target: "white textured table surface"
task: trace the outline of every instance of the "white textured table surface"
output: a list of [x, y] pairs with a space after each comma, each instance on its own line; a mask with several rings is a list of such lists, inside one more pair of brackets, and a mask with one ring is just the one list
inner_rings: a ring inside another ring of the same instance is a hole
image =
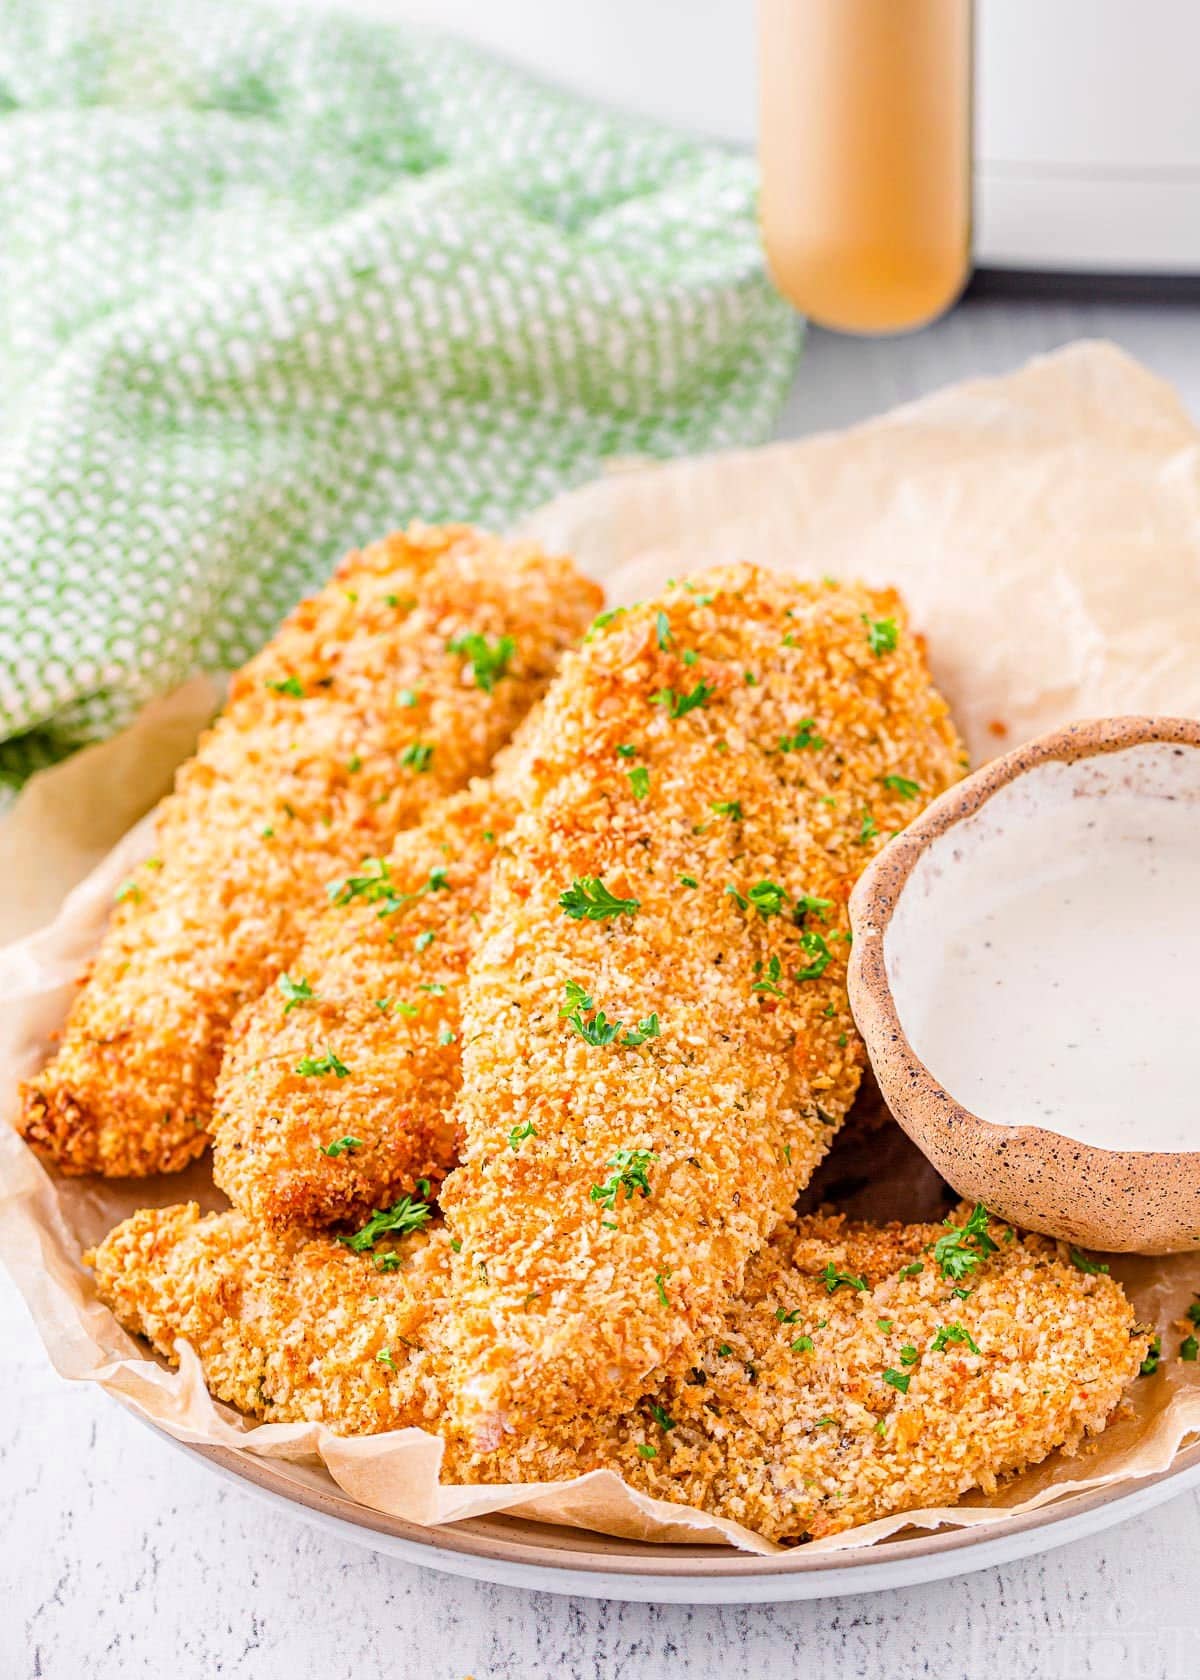
[[[0, 1680], [159, 1680], [336, 1680], [381, 1675], [403, 1680], [684, 1680], [885, 1677], [889, 1680], [1175, 1680], [1195, 1673], [1200, 1631], [1200, 1496], [1189, 1495], [1095, 1539], [990, 1572], [914, 1589], [771, 1609], [704, 1609], [592, 1603], [472, 1584], [379, 1558], [282, 1516], [173, 1451], [99, 1395], [55, 1378], [11, 1285], [0, 1279]], [[783, 429], [790, 435], [845, 424], [959, 377], [1006, 370], [1028, 356], [1081, 336], [1110, 336], [1178, 385], [1200, 416], [1200, 307], [1032, 304], [971, 301], [934, 330], [897, 342], [856, 342], [813, 334]]]

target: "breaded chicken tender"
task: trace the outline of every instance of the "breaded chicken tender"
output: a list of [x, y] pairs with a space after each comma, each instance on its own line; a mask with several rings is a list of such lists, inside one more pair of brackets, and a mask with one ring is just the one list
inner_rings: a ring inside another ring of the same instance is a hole
[[[442, 1480], [454, 1482], [553, 1481], [608, 1467], [646, 1494], [729, 1518], [779, 1542], [817, 1538], [908, 1509], [948, 1504], [975, 1487], [991, 1493], [999, 1478], [1101, 1429], [1144, 1358], [1149, 1338], [1114, 1279], [1070, 1265], [1054, 1242], [1015, 1233], [964, 1208], [957, 1227], [852, 1224], [826, 1214], [783, 1226], [747, 1268], [744, 1294], [698, 1352], [695, 1366], [622, 1414], [522, 1432], [486, 1455], [449, 1433]], [[413, 1426], [445, 1429], [450, 1252], [445, 1229], [420, 1232], [389, 1248], [358, 1255], [328, 1237], [269, 1239], [237, 1212], [201, 1218], [194, 1205], [138, 1214], [116, 1229], [93, 1256], [99, 1293], [124, 1326], [173, 1360], [177, 1337], [192, 1343], [214, 1395], [270, 1421], [320, 1420], [349, 1435]]]
[[797, 581], [741, 565], [708, 572], [601, 624], [552, 687], [527, 748], [522, 813], [502, 859], [463, 1002], [463, 1165], [446, 1180], [441, 1204], [462, 1251], [454, 1282], [452, 1402], [467, 1433], [483, 1449], [578, 1414], [626, 1409], [652, 1385], [695, 1364], [698, 1345], [742, 1287], [746, 1267], [806, 1183], [855, 1095], [864, 1056], [846, 1002], [847, 894], [877, 846], [962, 773], [962, 749], [894, 593]]
[[457, 1160], [458, 1128], [454, 1110], [461, 1080], [460, 1007], [466, 969], [488, 901], [492, 864], [512, 822], [512, 804], [489, 780], [434, 806], [421, 825], [400, 835], [385, 860], [334, 885], [330, 907], [312, 919], [306, 940], [277, 985], [243, 1010], [233, 1023], [218, 1082], [213, 1123], [215, 1180], [237, 1206], [271, 1228], [326, 1225], [356, 1219], [414, 1190], [421, 1179], [437, 1186]]
[[28, 1141], [66, 1172], [127, 1176], [179, 1169], [203, 1150], [223, 1043], [235, 1010], [286, 971], [314, 909], [327, 904], [325, 885], [383, 851], [437, 800], [481, 774], [547, 685], [564, 648], [575, 641], [598, 604], [600, 592], [567, 561], [458, 527], [416, 528], [347, 557], [326, 589], [297, 608], [272, 642], [232, 680], [228, 704], [159, 812], [157, 855], [141, 867], [125, 889], [49, 1065], [24, 1087], [21, 1126]]

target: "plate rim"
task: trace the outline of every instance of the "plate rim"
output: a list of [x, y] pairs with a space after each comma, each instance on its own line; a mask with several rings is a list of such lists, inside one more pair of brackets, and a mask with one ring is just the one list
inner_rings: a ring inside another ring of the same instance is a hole
[[[538, 1539], [479, 1534], [472, 1519], [425, 1526], [360, 1504], [330, 1480], [329, 1488], [309, 1487], [283, 1474], [271, 1460], [240, 1449], [181, 1440], [119, 1395], [113, 1398], [166, 1442], [261, 1495], [299, 1508], [298, 1514], [357, 1532], [348, 1536], [371, 1548], [374, 1534], [430, 1554], [425, 1566], [438, 1569], [447, 1555], [505, 1568], [559, 1574], [708, 1584], [829, 1577], [869, 1568], [879, 1573], [892, 1566], [942, 1562], [961, 1553], [968, 1556], [989, 1542], [1018, 1542], [1032, 1532], [1050, 1531], [1183, 1480], [1180, 1492], [1200, 1480], [1200, 1438], [1179, 1449], [1167, 1469], [1134, 1479], [1083, 1490], [984, 1528], [950, 1527], [819, 1554], [800, 1546], [775, 1554], [740, 1553], [724, 1546], [698, 1545], [693, 1548], [632, 1541], [639, 1551], [629, 1554], [563, 1550]], [[596, 1541], [613, 1543], [620, 1538], [595, 1532]], [[967, 1573], [975, 1566], [966, 1561], [962, 1570], [944, 1569], [940, 1573]], [[576, 1534], [587, 1535], [588, 1530], [563, 1524]]]

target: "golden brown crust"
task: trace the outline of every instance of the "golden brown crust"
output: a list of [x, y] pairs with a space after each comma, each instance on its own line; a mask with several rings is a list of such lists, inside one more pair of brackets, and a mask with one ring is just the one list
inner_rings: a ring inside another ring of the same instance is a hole
[[[387, 895], [336, 902], [314, 918], [287, 975], [292, 997], [276, 987], [244, 1008], [233, 1023], [218, 1083], [214, 1119], [214, 1179], [236, 1205], [269, 1228], [314, 1227], [358, 1219], [412, 1191], [422, 1178], [437, 1186], [457, 1159], [458, 1127], [454, 1109], [461, 1081], [460, 1008], [466, 969], [488, 901], [492, 864], [512, 822], [512, 806], [490, 782], [481, 781], [434, 807], [420, 826], [399, 836], [388, 856]], [[344, 1072], [305, 1076], [297, 1069], [332, 1050]], [[294, 995], [301, 985], [313, 993], [312, 999]]]
[[[856, 1090], [863, 1056], [845, 998], [848, 891], [879, 843], [961, 773], [961, 748], [893, 594], [801, 583], [746, 566], [709, 572], [611, 620], [565, 663], [526, 747], [525, 805], [497, 880], [463, 1005], [465, 1162], [446, 1182], [442, 1206], [463, 1250], [456, 1277], [454, 1405], [481, 1446], [550, 1420], [630, 1405], [657, 1371], [687, 1368], [762, 1244], [818, 1163]], [[592, 922], [566, 917], [558, 898], [575, 878], [595, 877], [638, 910]], [[616, 1043], [588, 1044], [561, 1015], [570, 982], [586, 991], [585, 1023], [600, 1009], [623, 1026]], [[637, 1152], [648, 1177], [618, 1186], [613, 1206], [598, 1199], [620, 1151]], [[623, 1036], [654, 1015], [660, 1034], [632, 1047]], [[802, 912], [804, 893], [826, 902]]]
[[[310, 911], [325, 902], [324, 886], [417, 822], [431, 803], [481, 773], [547, 684], [564, 647], [573, 642], [597, 606], [600, 592], [565, 560], [548, 558], [530, 545], [506, 544], [463, 527], [415, 528], [346, 558], [328, 588], [299, 606], [272, 642], [232, 680], [227, 708], [178, 778], [157, 823], [159, 857], [136, 872], [70, 1012], [56, 1056], [24, 1089], [22, 1128], [27, 1139], [65, 1172], [135, 1175], [178, 1169], [203, 1150], [223, 1038], [237, 1007], [272, 983], [295, 951]], [[469, 632], [516, 643], [506, 673], [488, 688], [478, 685], [468, 656], [447, 644]]]
[[[945, 1234], [941, 1226], [874, 1226], [815, 1215], [782, 1228], [748, 1268], [744, 1293], [688, 1370], [621, 1414], [509, 1434], [487, 1455], [448, 1433], [444, 1480], [466, 1482], [560, 1480], [593, 1468], [614, 1468], [635, 1488], [668, 1501], [696, 1506], [784, 1542], [817, 1537], [920, 1506], [947, 1504], [1102, 1428], [1145, 1354], [1147, 1340], [1117, 1282], [1070, 1266], [1061, 1247], [1041, 1238], [1010, 1239], [995, 1222], [989, 1230], [998, 1247], [962, 1279], [946, 1278], [929, 1247]], [[395, 1246], [399, 1269], [387, 1272], [329, 1238], [270, 1240], [236, 1212], [200, 1219], [195, 1206], [140, 1213], [114, 1231], [93, 1256], [99, 1294], [129, 1331], [147, 1336], [170, 1359], [181, 1336], [195, 1347], [214, 1395], [273, 1421], [320, 1420], [350, 1435], [412, 1426], [445, 1428], [450, 1251], [445, 1230], [419, 1234]]]

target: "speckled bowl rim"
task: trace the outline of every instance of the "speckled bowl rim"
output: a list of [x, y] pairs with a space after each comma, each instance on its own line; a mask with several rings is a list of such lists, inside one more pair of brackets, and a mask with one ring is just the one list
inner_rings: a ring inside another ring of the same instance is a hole
[[[1082, 721], [1040, 737], [993, 760], [941, 795], [875, 857], [855, 886], [849, 902], [853, 939], [848, 968], [848, 988], [852, 1012], [873, 1063], [885, 1051], [913, 1098], [913, 1106], [929, 1104], [945, 1116], [980, 1126], [1014, 1143], [1062, 1142], [1061, 1135], [1035, 1126], [1003, 1125], [986, 1120], [955, 1100], [914, 1051], [901, 1022], [887, 974], [884, 950], [887, 932], [901, 896], [917, 864], [931, 844], [980, 810], [1000, 791], [1041, 766], [1109, 755], [1142, 745], [1180, 745], [1200, 749], [1200, 719], [1133, 715]], [[1068, 1141], [1083, 1170], [1110, 1171], [1114, 1162], [1151, 1165], [1185, 1161], [1189, 1172], [1200, 1175], [1200, 1151], [1112, 1151], [1073, 1138]]]

